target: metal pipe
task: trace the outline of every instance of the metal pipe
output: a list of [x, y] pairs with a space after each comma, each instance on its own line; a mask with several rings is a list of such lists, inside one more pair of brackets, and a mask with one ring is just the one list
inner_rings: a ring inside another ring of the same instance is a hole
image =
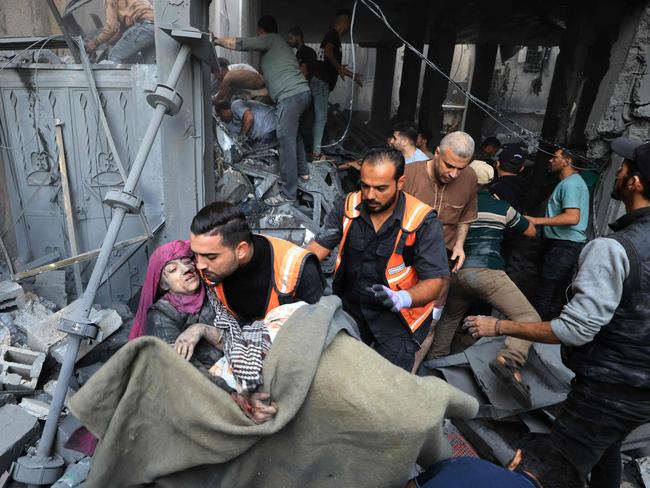
[[[64, 360], [60, 371], [45, 425], [38, 447], [36, 457], [41, 458], [48, 458], [56, 434], [59, 417], [63, 406], [68, 385], [73, 371], [81, 340], [80, 336], [72, 335], [70, 339]], [[80, 308], [75, 315], [84, 318], [88, 318], [94, 300], [126, 213], [125, 208], [118, 207], [113, 210], [113, 215], [90, 278], [81, 300]], [[123, 191], [131, 194], [135, 189], [156, 136], [166, 112], [166, 107], [160, 103], [155, 110], [133, 163], [131, 171], [125, 183]], [[167, 80], [167, 86], [174, 89], [182, 72], [183, 67], [190, 53], [190, 46], [182, 45]]]

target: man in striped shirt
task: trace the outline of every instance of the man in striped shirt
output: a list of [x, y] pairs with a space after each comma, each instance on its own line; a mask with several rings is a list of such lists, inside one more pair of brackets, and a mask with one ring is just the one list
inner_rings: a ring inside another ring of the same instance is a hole
[[[478, 219], [471, 224], [464, 246], [466, 258], [462, 269], [453, 277], [444, 312], [434, 332], [435, 358], [449, 354], [450, 346], [458, 325], [471, 305], [479, 300], [489, 304], [511, 320], [515, 320], [510, 317], [525, 317], [527, 321], [539, 321], [539, 316], [533, 307], [504, 271], [505, 262], [501, 255], [501, 246], [505, 230], [510, 229], [529, 237], [534, 237], [536, 232], [534, 225], [507, 203], [492, 195], [486, 186], [494, 176], [494, 168], [482, 161], [473, 161], [470, 166], [477, 174], [479, 187], [478, 198]], [[522, 380], [520, 369], [527, 359], [530, 342], [508, 337], [504, 347], [490, 366], [497, 376], [511, 385], [518, 400], [525, 404], [529, 402], [528, 388]]]

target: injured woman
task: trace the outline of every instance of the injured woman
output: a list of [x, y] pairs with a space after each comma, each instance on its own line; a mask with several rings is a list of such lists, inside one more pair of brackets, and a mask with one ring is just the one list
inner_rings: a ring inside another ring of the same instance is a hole
[[195, 267], [188, 241], [177, 240], [163, 245], [156, 249], [150, 258], [145, 282], [141, 294], [138, 309], [129, 338], [134, 339], [143, 335], [155, 336], [170, 344], [181, 357], [189, 361], [216, 384], [230, 393], [232, 398], [247, 416], [257, 423], [263, 423], [273, 418], [277, 412], [277, 405], [270, 401], [269, 394], [256, 391], [263, 385], [263, 361], [279, 329], [289, 316], [306, 303], [300, 302], [276, 308], [262, 320], [249, 323], [241, 323], [210, 293], [206, 293]]

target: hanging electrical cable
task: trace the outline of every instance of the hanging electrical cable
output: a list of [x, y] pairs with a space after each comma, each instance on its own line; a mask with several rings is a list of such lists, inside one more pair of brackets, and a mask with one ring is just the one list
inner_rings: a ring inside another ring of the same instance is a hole
[[356, 51], [354, 41], [354, 30], [356, 13], [358, 0], [356, 0], [353, 7], [350, 28], [350, 40], [351, 46], [352, 68], [351, 88], [349, 104], [349, 109], [348, 120], [344, 132], [337, 141], [320, 147], [323, 148], [333, 147], [338, 145], [345, 140], [349, 132], [351, 125], [353, 113], [354, 95], [355, 87], [354, 78], [356, 75]]

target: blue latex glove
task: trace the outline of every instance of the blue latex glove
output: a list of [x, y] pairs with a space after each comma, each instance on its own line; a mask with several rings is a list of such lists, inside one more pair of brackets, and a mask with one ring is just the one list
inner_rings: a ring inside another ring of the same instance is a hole
[[375, 284], [371, 288], [375, 298], [382, 303], [382, 305], [394, 312], [398, 312], [405, 308], [409, 308], [412, 303], [412, 299], [409, 293], [405, 290], [401, 290], [396, 292], [383, 285]]

